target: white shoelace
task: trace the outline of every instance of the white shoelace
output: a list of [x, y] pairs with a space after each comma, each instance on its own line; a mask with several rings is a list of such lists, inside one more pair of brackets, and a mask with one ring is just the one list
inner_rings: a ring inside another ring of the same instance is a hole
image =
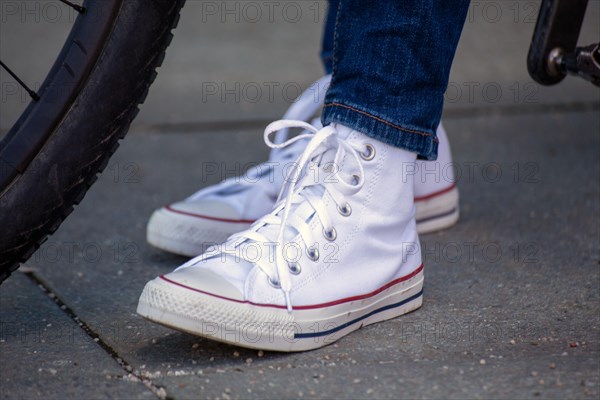
[[[314, 261], [319, 257], [312, 246], [315, 242], [308, 221], [299, 216], [317, 216], [323, 228], [323, 234], [330, 240], [335, 240], [335, 230], [323, 199], [324, 192], [328, 193], [336, 204], [339, 212], [350, 209], [345, 197], [357, 193], [364, 184], [364, 173], [360, 153], [364, 150], [360, 145], [352, 143], [338, 135], [335, 127], [330, 126], [319, 129], [303, 121], [282, 120], [271, 123], [266, 129], [264, 135], [265, 143], [273, 149], [283, 149], [300, 140], [309, 139], [308, 144], [287, 179], [280, 193], [280, 197], [273, 211], [255, 222], [248, 230], [232, 235], [224, 245], [193, 260], [193, 264], [221, 254], [229, 254], [243, 259], [257, 266], [267, 275], [273, 286], [280, 287], [284, 294], [288, 312], [293, 311], [290, 295], [292, 288], [290, 265], [284, 256], [283, 250], [286, 233], [291, 228], [294, 237], [299, 236], [309, 257]], [[257, 260], [242, 251], [238, 251], [241, 244], [254, 242], [265, 245], [275, 244], [275, 263], [262, 257]], [[342, 160], [347, 163], [347, 155], [354, 159], [358, 168], [358, 173], [352, 176], [353, 182], [346, 182], [341, 175], [339, 170]], [[270, 138], [273, 133], [292, 128], [300, 128], [306, 132], [280, 143], [274, 143]], [[302, 174], [311, 166], [326, 170], [327, 176], [321, 176], [316, 179], [312, 176]], [[336, 152], [332, 163], [323, 164], [325, 152]], [[273, 240], [274, 230], [268, 226], [279, 226], [277, 237]], [[327, 170], [327, 165], [333, 166]]]

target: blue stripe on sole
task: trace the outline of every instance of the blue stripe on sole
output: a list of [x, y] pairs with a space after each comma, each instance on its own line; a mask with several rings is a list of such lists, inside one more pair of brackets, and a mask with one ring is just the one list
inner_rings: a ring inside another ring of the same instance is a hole
[[335, 328], [326, 331], [306, 333], [298, 333], [294, 334], [294, 338], [301, 339], [319, 337], [329, 335], [336, 332], [372, 316], [378, 313], [391, 309], [399, 307], [412, 301], [420, 297], [423, 293], [423, 288], [418, 293], [408, 298], [397, 303], [391, 304], [372, 311], [365, 315], [343, 324]]

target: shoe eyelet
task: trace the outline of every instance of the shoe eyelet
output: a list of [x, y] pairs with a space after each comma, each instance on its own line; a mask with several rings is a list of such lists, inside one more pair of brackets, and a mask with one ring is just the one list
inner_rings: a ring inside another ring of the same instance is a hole
[[366, 151], [365, 153], [361, 152], [360, 155], [362, 159], [366, 161], [370, 161], [374, 159], [376, 152], [375, 148], [374, 146], [370, 144], [366, 144]]
[[351, 215], [352, 211], [351, 206], [347, 203], [343, 204], [345, 205], [339, 206], [338, 207], [338, 211], [340, 215], [347, 217]]
[[272, 287], [276, 289], [280, 289], [281, 287], [281, 285], [278, 279], [273, 279], [270, 277], [268, 277], [268, 282]]
[[331, 227], [333, 228], [323, 230], [323, 236], [329, 241], [334, 241], [337, 237], [337, 233], [335, 229], [335, 228]]
[[352, 176], [354, 181], [351, 183], [355, 186], [359, 186], [357, 185], [361, 184], [361, 177], [357, 175], [354, 175]]
[[309, 259], [315, 262], [319, 259], [319, 252], [317, 248], [316, 247], [312, 247], [308, 249], [307, 255]]
[[295, 262], [291, 262], [287, 264], [290, 272], [291, 273], [294, 275], [299, 275], [301, 271], [301, 268], [299, 263]]

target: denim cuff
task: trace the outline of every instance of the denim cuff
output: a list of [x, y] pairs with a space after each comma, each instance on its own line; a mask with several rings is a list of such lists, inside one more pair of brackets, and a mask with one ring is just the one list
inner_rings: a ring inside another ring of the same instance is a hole
[[323, 65], [324, 69], [326, 72], [326, 74], [331, 74], [333, 70], [333, 51], [325, 51], [325, 50], [321, 52], [321, 58]]
[[433, 160], [437, 159], [438, 140], [434, 132], [423, 131], [407, 128], [372, 114], [355, 106], [346, 105], [337, 102], [325, 104], [322, 116], [322, 122], [324, 126], [334, 123], [338, 123], [353, 129], [384, 143], [416, 153], [419, 159], [428, 160]]

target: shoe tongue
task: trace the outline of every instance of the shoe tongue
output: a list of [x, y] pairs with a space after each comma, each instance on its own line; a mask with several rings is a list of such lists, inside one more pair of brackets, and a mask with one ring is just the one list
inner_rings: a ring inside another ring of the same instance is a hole
[[[344, 154], [338, 161], [338, 165], [333, 165], [338, 152], [343, 151], [340, 146], [333, 146], [331, 145], [329, 149], [320, 155], [318, 162], [319, 166], [321, 167], [321, 171], [327, 173], [327, 171], [323, 171], [323, 167], [333, 166], [337, 171], [341, 171], [347, 154]], [[329, 141], [340, 140], [347, 140], [350, 136], [352, 134], [353, 130], [338, 124], [333, 124], [331, 125], [337, 132], [336, 138], [330, 138]]]
[[[333, 179], [331, 174], [335, 171], [340, 173], [343, 179], [350, 181], [352, 174], [351, 169], [345, 171], [343, 166], [348, 155], [344, 153], [338, 162], [341, 165], [334, 165], [335, 160], [338, 152], [343, 151], [340, 146], [333, 146], [335, 138], [330, 138], [328, 143], [324, 144], [329, 146], [329, 148], [311, 161], [311, 165], [303, 171], [303, 175], [298, 182], [297, 187], [308, 183], [312, 183], [318, 180], [322, 184], [312, 185], [302, 189], [303, 195], [310, 195], [316, 197], [323, 197], [326, 190], [322, 182]], [[292, 204], [289, 214], [293, 214], [309, 224], [315, 216], [315, 211], [309, 203], [305, 201], [304, 202]], [[269, 225], [260, 229], [261, 233], [275, 241], [278, 237], [280, 226]], [[338, 132], [337, 138], [343, 140], [348, 139], [354, 130], [338, 125], [334, 126]], [[287, 242], [292, 240], [297, 234], [294, 229], [288, 228], [284, 234], [284, 241]], [[283, 193], [280, 201], [285, 201], [285, 197], [287, 193]], [[281, 218], [284, 212], [282, 209], [278, 214]]]
[[337, 123], [334, 123], [330, 125], [337, 131], [337, 136], [343, 140], [347, 140], [353, 132], [355, 132], [353, 129]]

